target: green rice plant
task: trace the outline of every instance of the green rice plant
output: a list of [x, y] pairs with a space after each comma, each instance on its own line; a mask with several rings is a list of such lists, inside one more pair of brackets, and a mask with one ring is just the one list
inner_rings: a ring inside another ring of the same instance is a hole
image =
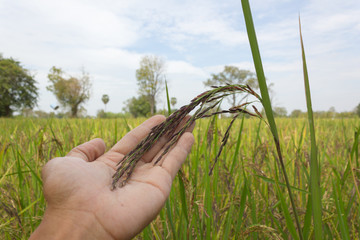
[[[242, 233], [250, 233], [245, 238], [270, 238], [265, 229], [254, 227], [260, 225], [272, 228], [279, 237], [290, 236], [276, 189], [275, 170], [279, 176], [278, 185], [286, 203], [290, 203], [283, 180], [274, 165], [272, 152], [275, 148], [270, 131], [259, 125], [259, 119], [242, 117], [233, 124], [227, 144], [224, 148], [211, 177], [208, 176], [208, 170], [216, 156], [215, 144], [218, 148], [232, 118], [216, 119], [218, 139], [213, 138], [210, 145], [206, 135], [211, 135], [211, 119], [199, 119], [193, 133], [196, 140], [191, 153], [183, 166], [181, 175], [175, 179], [170, 197], [169, 210], [164, 207], [157, 219], [135, 239], [173, 239], [175, 234], [177, 239], [206, 239], [206, 230], [210, 239], [239, 239]], [[132, 128], [140, 124], [144, 119], [121, 119], [70, 119], [66, 121], [62, 119], [0, 119], [0, 162], [0, 235], [2, 239], [27, 239], [41, 221], [46, 205], [42, 192], [42, 187], [27, 165], [39, 176], [42, 166], [49, 160], [71, 150], [75, 143], [86, 141], [90, 138], [102, 136], [108, 148], [114, 143], [114, 132], [116, 124], [118, 129], [118, 140]], [[350, 239], [359, 239], [358, 231], [360, 224], [359, 198], [354, 180], [353, 173], [357, 182], [359, 170], [356, 165], [358, 146], [360, 119], [317, 119], [314, 125], [318, 137], [317, 141], [319, 158], [322, 165], [321, 186], [331, 186], [322, 189], [323, 223], [324, 239], [342, 239], [339, 217], [343, 216], [343, 221], [347, 226]], [[305, 135], [309, 128], [304, 119], [276, 119], [279, 129], [280, 144], [285, 158], [290, 160], [286, 165], [288, 172], [292, 191], [297, 202], [305, 239], [312, 239], [315, 235], [311, 208], [308, 231], [304, 231], [308, 218], [307, 214], [309, 192], [307, 187], [310, 180], [309, 172], [310, 168], [308, 150], [311, 146], [310, 138]], [[187, 207], [188, 224], [186, 224], [180, 188], [180, 178], [183, 180]], [[343, 215], [338, 216], [334, 193], [343, 206]], [[173, 232], [166, 211], [170, 212], [174, 228]], [[334, 192], [333, 181], [336, 187], [340, 192]], [[19, 187], [19, 176], [23, 177]], [[348, 167], [350, 157], [352, 167]], [[27, 164], [23, 161], [19, 154], [26, 160]], [[203, 198], [208, 190], [207, 199]], [[333, 129], [342, 129], [334, 133]], [[216, 196], [213, 191], [216, 184]], [[241, 128], [241, 136], [237, 135]], [[288, 209], [292, 218], [293, 213]], [[258, 229], [252, 232], [247, 230]], [[218, 177], [215, 182], [214, 175]], [[208, 208], [203, 204], [207, 202]]]
[[333, 184], [333, 189], [334, 199], [336, 207], [337, 213], [337, 219], [339, 223], [339, 226], [341, 234], [341, 239], [347, 240], [351, 240], [350, 235], [347, 223], [343, 202], [341, 199], [341, 191], [339, 187], [340, 185], [337, 181], [337, 184], [334, 179]]
[[[310, 88], [306, 62], [305, 53], [301, 29], [300, 16], [299, 18], [299, 27], [301, 47], [302, 55], [303, 67], [304, 81], [306, 97], [308, 118], [309, 126], [311, 141], [310, 169], [310, 182], [311, 200], [311, 206], [314, 225], [315, 239], [323, 240], [322, 217], [322, 207], [321, 203], [322, 195], [321, 197], [320, 178], [320, 170], [318, 158], [318, 154], [316, 141], [314, 121], [312, 108]], [[307, 220], [307, 224], [309, 224], [309, 220]]]
[[[271, 131], [275, 142], [276, 147], [279, 160], [279, 164], [285, 180], [292, 208], [294, 214], [295, 220], [298, 230], [299, 238], [303, 240], [301, 228], [296, 207], [287, 174], [283, 159], [281, 150], [280, 145], [280, 141], [271, 105], [271, 103], [264, 73], [259, 49], [258, 45], [250, 7], [248, 0], [241, 0], [247, 31], [248, 36], [252, 54], [255, 67], [260, 90], [261, 92], [261, 102], [264, 108], [269, 125]], [[291, 230], [292, 226], [287, 225]], [[287, 223], [293, 222], [289, 220]]]

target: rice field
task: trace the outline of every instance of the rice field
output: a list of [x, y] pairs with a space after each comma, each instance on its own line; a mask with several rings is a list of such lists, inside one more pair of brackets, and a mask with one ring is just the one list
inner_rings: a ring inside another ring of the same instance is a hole
[[[233, 125], [229, 139], [211, 176], [208, 173], [221, 144], [221, 140], [231, 119], [214, 118], [198, 121], [193, 133], [196, 140], [191, 153], [174, 182], [171, 194], [165, 206], [157, 218], [137, 236], [137, 239], [298, 239], [295, 221], [289, 222], [294, 216], [282, 174], [276, 163], [278, 159], [275, 146], [271, 132], [264, 122], [254, 118], [240, 118]], [[27, 239], [40, 222], [46, 206], [42, 191], [41, 168], [46, 162], [55, 157], [63, 156], [74, 147], [84, 142], [97, 137], [103, 138], [109, 148], [130, 130], [140, 124], [145, 119], [0, 119], [0, 239]], [[359, 239], [360, 219], [360, 206], [359, 183], [360, 170], [358, 147], [360, 119], [315, 119], [315, 126], [320, 172], [322, 227], [324, 239]], [[314, 229], [309, 198], [310, 166], [310, 136], [307, 119], [276, 119], [278, 129], [281, 149], [304, 239], [314, 239]]]
[[[191, 153], [174, 181], [170, 196], [157, 218], [135, 238], [140, 239], [313, 239], [359, 239], [360, 219], [360, 197], [359, 184], [360, 174], [359, 151], [360, 119], [313, 119], [310, 91], [304, 48], [300, 29], [300, 36], [308, 119], [274, 119], [249, 4], [247, 0], [242, 0], [242, 4], [248, 36], [261, 94], [259, 100], [264, 108], [268, 124], [256, 118], [239, 118], [231, 129], [228, 140], [210, 177], [208, 173], [222, 144], [222, 140], [232, 119], [212, 117], [208, 119], [198, 121], [194, 130], [195, 142]], [[64, 155], [74, 147], [93, 138], [103, 138], [109, 148], [133, 128], [145, 119], [48, 119], [14, 118], [16, 119], [0, 119], [0, 239], [27, 239], [40, 223], [46, 207], [42, 191], [41, 168], [52, 158]], [[170, 109], [169, 95], [167, 91], [167, 101]]]

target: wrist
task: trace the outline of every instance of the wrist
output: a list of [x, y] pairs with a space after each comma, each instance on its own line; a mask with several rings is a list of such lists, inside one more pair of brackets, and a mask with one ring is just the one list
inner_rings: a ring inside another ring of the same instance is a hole
[[112, 240], [114, 239], [102, 226], [98, 221], [93, 213], [83, 211], [63, 209], [58, 209], [49, 207], [45, 212], [43, 219], [41, 223], [31, 236], [29, 240], [54, 239], [90, 239], [108, 239]]

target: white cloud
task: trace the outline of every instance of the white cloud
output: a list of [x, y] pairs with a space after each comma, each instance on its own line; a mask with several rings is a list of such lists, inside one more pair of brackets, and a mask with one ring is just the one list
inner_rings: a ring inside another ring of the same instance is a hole
[[193, 43], [200, 42], [216, 41], [222, 44], [233, 45], [237, 45], [247, 41], [245, 32], [239, 30], [233, 27], [239, 25], [232, 25], [232, 21], [229, 17], [226, 11], [221, 11], [225, 8], [221, 3], [205, 1], [159, 1], [143, 2], [135, 1], [133, 5], [128, 8], [128, 16], [132, 19], [137, 19], [142, 25], [142, 29], [148, 37], [160, 37], [163, 41], [175, 43], [196, 41]]
[[237, 67], [241, 69], [253, 71], [253, 72], [255, 71], [253, 62], [247, 61], [243, 61], [245, 62], [240, 62], [225, 64], [210, 66], [204, 67], [204, 69], [208, 74], [209, 77], [211, 73], [212, 74], [216, 74], [223, 71], [226, 64], [228, 66], [233, 66]]
[[346, 30], [356, 24], [360, 24], [360, 11], [358, 10], [350, 10], [344, 13], [339, 13], [329, 16], [322, 18], [321, 17], [317, 19], [317, 20], [312, 26], [314, 30], [315, 31], [323, 33], [329, 32]]
[[170, 74], [177, 74], [192, 75], [202, 77], [206, 77], [206, 73], [200, 68], [194, 66], [186, 62], [182, 61], [176, 61], [172, 60], [167, 63], [167, 72]]
[[39, 0], [35, 1], [23, 1], [19, 7], [27, 17], [31, 16], [25, 24], [29, 26], [26, 32], [42, 39], [38, 39], [44, 42], [48, 41], [52, 43], [60, 43], [70, 45], [91, 46], [95, 44], [98, 46], [113, 46], [124, 47], [133, 44], [137, 39], [138, 25], [128, 18], [116, 15], [116, 9], [107, 9], [84, 2], [64, 0], [65, 1], [50, 1]]

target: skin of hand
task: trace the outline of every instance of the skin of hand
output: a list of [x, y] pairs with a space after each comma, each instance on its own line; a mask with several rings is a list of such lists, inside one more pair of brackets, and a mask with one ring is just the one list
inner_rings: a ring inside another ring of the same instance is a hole
[[156, 144], [144, 155], [136, 167], [130, 179], [124, 187], [111, 190], [112, 176], [116, 169], [116, 164], [127, 153], [131, 150], [150, 132], [151, 128], [165, 120], [165, 116], [154, 116], [146, 121], [126, 135], [106, 153], [104, 141], [100, 139], [94, 139], [71, 150], [66, 157], [61, 157], [50, 160], [43, 168], [42, 173], [44, 195], [47, 202], [47, 208], [41, 223], [31, 236], [30, 240], [39, 239], [130, 239], [140, 232], [157, 216], [164, 204], [170, 192], [172, 181], [189, 153], [194, 140], [192, 133], [193, 126], [185, 132], [171, 151], [164, 156], [160, 163], [154, 166], [154, 162], [160, 154], [162, 149], [169, 139], [165, 137], [160, 138]]

